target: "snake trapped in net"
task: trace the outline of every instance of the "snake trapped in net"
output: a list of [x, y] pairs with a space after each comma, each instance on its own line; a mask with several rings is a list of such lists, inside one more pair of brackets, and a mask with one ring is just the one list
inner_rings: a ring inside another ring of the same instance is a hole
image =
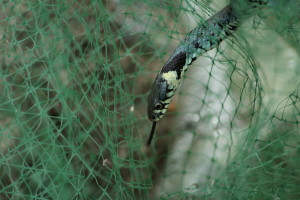
[[153, 123], [149, 138], [146, 145], [150, 145], [154, 134], [157, 121], [163, 118], [184, 74], [187, 69], [199, 56], [216, 47], [225, 39], [233, 34], [239, 26], [247, 17], [251, 16], [251, 11], [256, 8], [260, 8], [269, 2], [265, 0], [247, 0], [243, 1], [231, 1], [231, 3], [207, 20], [202, 24], [194, 29], [184, 38], [173, 52], [170, 57], [157, 75], [152, 87], [148, 100], [148, 109], [147, 111], [149, 120], [153, 121]]

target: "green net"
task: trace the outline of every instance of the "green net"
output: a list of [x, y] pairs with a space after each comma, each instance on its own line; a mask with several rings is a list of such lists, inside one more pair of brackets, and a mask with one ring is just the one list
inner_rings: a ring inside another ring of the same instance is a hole
[[144, 1], [126, 0], [89, 1], [53, 0], [39, 1], [5, 0], [1, 2], [0, 17], [0, 199], [274, 199], [300, 199], [300, 79], [300, 48], [299, 1], [289, 1], [272, 0], [268, 6], [255, 11], [254, 15], [241, 26], [234, 36], [226, 40], [217, 48], [201, 56], [188, 70], [167, 115], [158, 124], [155, 138], [151, 147], [144, 146], [152, 126], [147, 117], [147, 98], [154, 78], [179, 42], [188, 32], [229, 3], [229, 1], [211, 0]]

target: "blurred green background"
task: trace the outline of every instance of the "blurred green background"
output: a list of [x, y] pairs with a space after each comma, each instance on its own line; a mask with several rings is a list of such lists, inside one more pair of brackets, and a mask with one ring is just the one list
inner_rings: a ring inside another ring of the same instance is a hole
[[256, 10], [255, 14], [242, 25], [234, 36], [228, 39], [217, 48], [203, 55], [190, 67], [166, 117], [159, 121], [152, 147], [144, 146], [152, 125], [146, 115], [147, 99], [154, 78], [179, 42], [188, 32], [228, 4], [227, 0], [178, 0], [174, 1], [158, 0], [106, 0], [102, 1], [88, 0], [73, 1], [69, 0], [2, 0], [0, 12], [0, 199], [189, 199], [300, 199], [300, 79], [300, 48], [299, 1], [272, 0], [269, 6]]

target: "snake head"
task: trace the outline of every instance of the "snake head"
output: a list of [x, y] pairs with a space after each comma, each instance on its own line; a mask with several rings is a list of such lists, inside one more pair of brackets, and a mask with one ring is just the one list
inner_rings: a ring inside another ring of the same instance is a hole
[[177, 85], [175, 86], [173, 81], [177, 81], [177, 75], [174, 71], [173, 75], [170, 73], [165, 73], [159, 72], [152, 86], [151, 92], [148, 99], [148, 116], [149, 120], [153, 121], [157, 121], [161, 119], [164, 116], [171, 101], [171, 98], [174, 94], [177, 87]]
[[149, 146], [153, 137], [155, 131], [156, 123], [159, 120], [163, 117], [175, 92], [177, 87], [174, 87], [180, 82], [177, 80], [177, 76], [175, 70], [174, 72], [170, 72], [166, 73], [162, 72], [158, 73], [158, 74], [152, 86], [152, 87], [148, 100], [148, 117], [153, 123], [149, 138], [147, 144]]
[[161, 74], [162, 73], [159, 73], [156, 78], [152, 86], [151, 92], [148, 98], [148, 116], [149, 120], [153, 121], [157, 121], [162, 118], [162, 116], [165, 114], [163, 113], [162, 112], [164, 108], [164, 104], [163, 101], [165, 98], [165, 96], [167, 88], [167, 84], [166, 80], [164, 80]]

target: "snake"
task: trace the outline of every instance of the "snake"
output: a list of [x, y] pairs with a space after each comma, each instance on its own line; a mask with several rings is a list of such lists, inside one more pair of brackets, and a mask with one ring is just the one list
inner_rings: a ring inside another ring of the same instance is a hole
[[153, 122], [147, 145], [150, 145], [155, 131], [156, 122], [163, 118], [182, 79], [184, 74], [188, 68], [199, 56], [216, 47], [225, 39], [232, 35], [237, 29], [245, 18], [250, 15], [250, 10], [267, 4], [267, 0], [233, 0], [226, 6], [203, 23], [192, 30], [186, 36], [179, 44], [173, 52], [156, 77], [152, 85], [151, 91], [148, 98], [148, 107], [147, 111], [149, 120]]

